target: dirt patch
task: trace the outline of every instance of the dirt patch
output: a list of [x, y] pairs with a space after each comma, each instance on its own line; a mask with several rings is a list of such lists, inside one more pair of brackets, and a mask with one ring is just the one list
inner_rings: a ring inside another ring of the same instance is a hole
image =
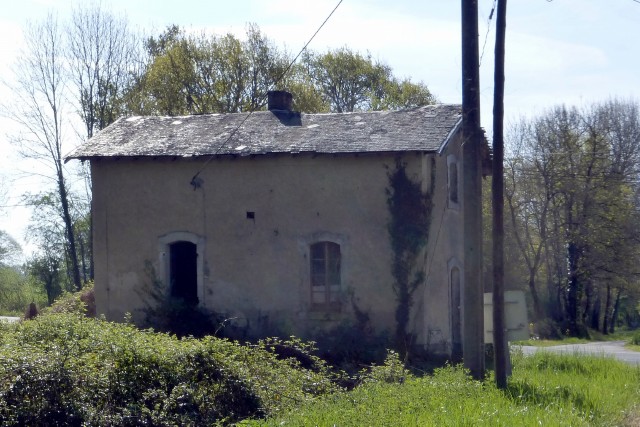
[[633, 409], [623, 418], [621, 426], [625, 427], [640, 427], [640, 408], [638, 407], [637, 407]]

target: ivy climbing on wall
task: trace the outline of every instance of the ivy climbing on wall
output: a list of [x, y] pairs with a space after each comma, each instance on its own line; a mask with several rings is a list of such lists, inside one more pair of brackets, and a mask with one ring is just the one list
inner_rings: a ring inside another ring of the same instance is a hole
[[432, 198], [435, 182], [435, 159], [431, 157], [431, 172], [430, 187], [427, 192], [422, 192], [421, 183], [412, 181], [407, 174], [406, 170], [407, 164], [397, 157], [394, 169], [388, 173], [389, 185], [387, 189], [387, 203], [390, 215], [388, 226], [388, 231], [393, 254], [392, 263], [393, 289], [397, 303], [395, 315], [396, 323], [395, 340], [398, 349], [403, 356], [408, 351], [411, 339], [407, 332], [411, 307], [413, 303], [413, 295], [415, 291], [425, 280], [425, 274], [423, 269], [418, 268], [418, 258], [428, 242], [429, 229], [433, 204]]

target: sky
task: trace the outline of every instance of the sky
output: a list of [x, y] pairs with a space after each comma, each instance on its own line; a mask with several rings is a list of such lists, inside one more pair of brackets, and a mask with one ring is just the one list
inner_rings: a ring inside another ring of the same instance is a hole
[[[505, 96], [505, 117], [508, 124], [524, 117], [532, 118], [559, 104], [582, 107], [611, 98], [640, 101], [640, 2], [636, 0], [512, 0], [508, 3]], [[344, 0], [308, 47], [316, 51], [347, 46], [351, 49], [370, 53], [372, 57], [391, 66], [395, 75], [425, 83], [442, 103], [461, 103], [461, 55], [460, 0]], [[247, 23], [255, 23], [277, 45], [296, 55], [337, 4], [339, 0], [233, 0], [185, 0], [180, 2], [161, 0], [102, 0], [102, 7], [118, 15], [125, 16], [133, 27], [155, 36], [170, 24], [177, 24], [189, 31], [205, 31], [221, 34], [229, 32], [242, 36]], [[28, 208], [19, 206], [22, 193], [39, 191], [43, 184], [37, 177], [40, 166], [22, 161], [6, 136], [16, 129], [7, 119], [0, 117], [0, 185], [8, 194], [0, 198], [0, 229], [8, 232], [30, 251], [34, 248], [26, 243], [24, 236], [30, 213]], [[22, 48], [22, 29], [28, 21], [37, 22], [52, 11], [63, 21], [80, 1], [60, 0], [21, 0], [4, 3], [0, 16], [0, 81], [12, 82], [11, 65]], [[493, 92], [493, 60], [495, 20], [488, 21], [495, 0], [479, 0], [479, 42], [482, 55], [481, 70], [481, 125], [490, 133]], [[10, 93], [0, 83], [0, 101], [10, 100]], [[82, 141], [72, 140], [68, 144], [69, 150]]]

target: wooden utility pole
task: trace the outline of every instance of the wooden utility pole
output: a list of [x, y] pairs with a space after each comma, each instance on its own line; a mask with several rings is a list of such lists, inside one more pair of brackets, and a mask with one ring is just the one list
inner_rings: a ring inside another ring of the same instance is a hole
[[493, 219], [493, 297], [493, 334], [495, 377], [497, 387], [504, 390], [507, 385], [507, 371], [508, 351], [504, 304], [504, 227], [503, 223], [504, 189], [503, 169], [504, 147], [503, 119], [504, 115], [505, 49], [506, 19], [506, 12], [507, 0], [497, 0], [496, 36], [495, 49], [494, 82], [493, 131], [492, 195]]
[[480, 123], [478, 14], [478, 0], [461, 0], [462, 46], [462, 86], [463, 168], [463, 198], [464, 264], [463, 322], [463, 363], [475, 379], [482, 379], [485, 373], [484, 354], [483, 297], [482, 272], [482, 227], [481, 146], [483, 139]]

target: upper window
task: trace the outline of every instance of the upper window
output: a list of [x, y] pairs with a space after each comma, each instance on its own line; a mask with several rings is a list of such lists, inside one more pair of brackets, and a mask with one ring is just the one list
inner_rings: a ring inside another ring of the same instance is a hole
[[340, 308], [341, 270], [341, 256], [340, 245], [333, 242], [325, 241], [315, 243], [310, 246], [311, 295], [311, 305], [315, 308], [336, 310]]
[[447, 157], [448, 173], [448, 191], [449, 207], [457, 207], [459, 200], [459, 192], [458, 171], [457, 162], [455, 156], [451, 155]]

